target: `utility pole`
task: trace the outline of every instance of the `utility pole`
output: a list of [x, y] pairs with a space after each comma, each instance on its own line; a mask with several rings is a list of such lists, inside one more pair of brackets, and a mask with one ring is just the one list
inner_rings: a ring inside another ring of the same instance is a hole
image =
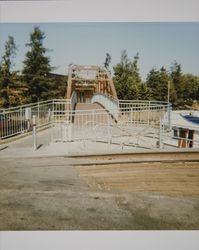
[[168, 81], [168, 104], [169, 106], [170, 98], [170, 81]]
[[168, 127], [170, 131], [171, 129], [171, 114], [170, 99], [170, 81], [168, 81], [168, 99], [167, 97], [168, 101], [168, 105], [167, 103], [168, 109], [167, 107], [168, 119]]

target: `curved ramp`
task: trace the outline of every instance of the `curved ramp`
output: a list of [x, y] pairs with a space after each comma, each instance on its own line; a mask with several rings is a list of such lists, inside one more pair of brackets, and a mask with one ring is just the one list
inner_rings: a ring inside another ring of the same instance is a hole
[[113, 120], [110, 115], [100, 104], [94, 103], [95, 104], [87, 103], [77, 103], [76, 108], [74, 114], [74, 125], [85, 126], [90, 125], [94, 126], [101, 125], [107, 125], [108, 123], [112, 123], [112, 119]]
[[103, 107], [100, 105], [96, 103], [90, 104], [92, 103], [77, 103], [75, 110], [77, 111], [81, 111], [79, 110], [83, 111], [88, 110], [86, 111], [93, 110], [98, 110], [102, 109], [104, 111]]

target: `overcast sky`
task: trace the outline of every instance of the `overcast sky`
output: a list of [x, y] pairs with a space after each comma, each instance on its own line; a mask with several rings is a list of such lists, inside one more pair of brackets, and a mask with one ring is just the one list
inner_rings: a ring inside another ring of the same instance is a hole
[[142, 78], [145, 79], [149, 71], [154, 67], [159, 68], [164, 65], [169, 71], [172, 62], [175, 60], [182, 65], [182, 68], [185, 73], [191, 73], [199, 75], [199, 22], [176, 23], [146, 22], [133, 22], [129, 23], [42, 23], [0, 23], [0, 57], [4, 51], [4, 45], [9, 35], [14, 37], [18, 49], [15, 61], [15, 69], [21, 71], [25, 54], [28, 48], [24, 45], [29, 41], [30, 34], [35, 26], [39, 26], [46, 35], [43, 45], [51, 50], [48, 54], [51, 60], [51, 65], [57, 68], [54, 72], [62, 74], [67, 74], [67, 70], [70, 63], [87, 65], [103, 65], [106, 53], [109, 52], [112, 58], [111, 67], [120, 61], [121, 51], [125, 48], [130, 59], [133, 59], [137, 52], [140, 56], [139, 65]]

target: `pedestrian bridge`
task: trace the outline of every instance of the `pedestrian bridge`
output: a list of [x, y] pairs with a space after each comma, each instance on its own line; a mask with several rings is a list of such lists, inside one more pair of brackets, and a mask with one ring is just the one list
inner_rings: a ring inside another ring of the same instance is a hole
[[166, 145], [177, 147], [178, 143], [177, 139], [173, 137], [171, 130], [171, 118], [170, 116], [171, 108], [170, 104], [164, 102], [140, 100], [119, 100], [109, 72], [104, 68], [96, 66], [83, 66], [71, 65], [69, 68], [67, 92], [67, 99], [57, 99], [35, 103], [7, 109], [0, 110], [1, 119], [0, 138], [1, 143], [32, 131], [33, 125], [32, 121], [35, 117], [37, 131], [45, 128], [50, 130], [50, 136], [49, 141], [54, 143], [63, 142], [86, 141], [95, 141], [106, 143], [110, 145], [128, 145], [132, 147], [151, 148], [162, 148]]

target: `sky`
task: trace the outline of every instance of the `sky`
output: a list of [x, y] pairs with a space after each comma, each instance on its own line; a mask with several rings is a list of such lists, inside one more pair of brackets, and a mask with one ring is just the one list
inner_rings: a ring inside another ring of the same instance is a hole
[[140, 73], [143, 81], [151, 69], [155, 67], [157, 69], [163, 66], [169, 70], [173, 62], [176, 61], [181, 64], [184, 73], [191, 73], [199, 76], [199, 22], [132, 22], [128, 23], [124, 22], [120, 23], [89, 23], [4, 23], [0, 23], [0, 58], [3, 55], [5, 42], [9, 35], [13, 36], [18, 49], [16, 56], [14, 60], [15, 64], [12, 70], [21, 70], [23, 66], [23, 61], [28, 48], [24, 45], [29, 42], [30, 34], [33, 30], [34, 26], [39, 26], [41, 30], [45, 32], [44, 46], [50, 50], [47, 54], [51, 60], [51, 66], [55, 67], [54, 72], [60, 74], [68, 74], [68, 64], [99, 65], [103, 65], [107, 51], [112, 57], [111, 68], [120, 61], [121, 51], [126, 49], [129, 59], [133, 60], [133, 58], [138, 51], [140, 57], [139, 62]]

